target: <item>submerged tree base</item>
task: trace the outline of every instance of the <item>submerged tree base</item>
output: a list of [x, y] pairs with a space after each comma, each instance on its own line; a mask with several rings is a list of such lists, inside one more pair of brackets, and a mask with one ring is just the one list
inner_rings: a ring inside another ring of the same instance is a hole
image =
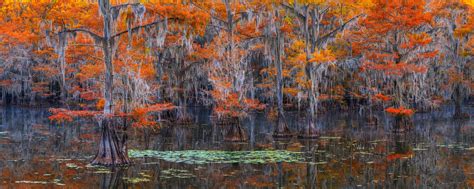
[[453, 119], [470, 119], [470, 118], [469, 114], [465, 113], [456, 113], [453, 115]]
[[[91, 163], [91, 164], [95, 165], [110, 166], [125, 166], [131, 164], [131, 162], [128, 156], [126, 145], [127, 136], [125, 132], [120, 134], [116, 130], [114, 127], [115, 123], [114, 119], [110, 118], [104, 118], [99, 121], [101, 128], [101, 138], [99, 144], [99, 148], [97, 153]], [[118, 137], [121, 135], [121, 138]]]
[[175, 124], [185, 126], [194, 124], [194, 119], [193, 121], [192, 117], [181, 117], [183, 118], [178, 118], [175, 122]]
[[230, 142], [240, 142], [247, 141], [247, 135], [241, 124], [234, 124], [230, 125], [230, 128], [228, 128], [227, 132], [224, 137], [224, 140]]
[[304, 129], [302, 129], [298, 135], [298, 138], [301, 139], [316, 139], [320, 137], [320, 133], [318, 129], [315, 127], [314, 123], [310, 122]]
[[378, 125], [379, 121], [377, 117], [373, 115], [370, 115], [366, 117], [365, 120], [365, 124], [369, 126], [374, 126]]
[[239, 122], [238, 118], [232, 118], [224, 116], [225, 117], [221, 117], [213, 115], [212, 117], [211, 115], [211, 121], [216, 125], [223, 126], [227, 126], [237, 124], [239, 124]]
[[393, 128], [393, 132], [398, 133], [406, 132], [407, 131], [411, 130], [414, 126], [413, 120], [412, 117], [408, 116], [396, 116]]
[[289, 138], [293, 137], [293, 135], [289, 129], [287, 125], [283, 120], [279, 119], [277, 122], [277, 127], [276, 125], [275, 130], [272, 136], [275, 138]]

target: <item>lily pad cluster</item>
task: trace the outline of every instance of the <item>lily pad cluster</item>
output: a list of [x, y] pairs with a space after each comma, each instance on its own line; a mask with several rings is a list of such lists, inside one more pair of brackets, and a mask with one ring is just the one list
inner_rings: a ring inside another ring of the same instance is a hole
[[192, 178], [197, 177], [191, 173], [191, 172], [187, 170], [175, 169], [168, 169], [166, 170], [162, 170], [161, 172], [161, 176], [160, 178], [164, 179], [179, 178], [184, 179], [188, 178]]
[[39, 184], [43, 185], [52, 184], [59, 186], [65, 186], [65, 184], [59, 179], [55, 179], [51, 181], [47, 181], [31, 180], [27, 180], [15, 181], [16, 184]]
[[147, 178], [137, 177], [123, 177], [122, 179], [126, 182], [131, 184], [135, 184], [145, 182], [150, 182], [151, 180]]
[[267, 163], [284, 162], [300, 162], [304, 161], [303, 153], [299, 152], [294, 152], [282, 150], [268, 151], [239, 151], [197, 150], [174, 151], [136, 150], [129, 150], [129, 156], [133, 158], [138, 158], [149, 157], [161, 159], [170, 162], [193, 164], [223, 163], [229, 164], [232, 163], [261, 164]]

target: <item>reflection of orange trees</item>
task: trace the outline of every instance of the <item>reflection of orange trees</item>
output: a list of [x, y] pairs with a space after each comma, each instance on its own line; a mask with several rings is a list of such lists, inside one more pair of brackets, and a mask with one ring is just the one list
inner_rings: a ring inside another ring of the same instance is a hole
[[466, 178], [467, 184], [470, 187], [474, 187], [474, 175], [471, 173], [474, 173], [474, 164], [470, 163], [472, 164], [466, 163], [465, 165], [464, 163], [463, 170], [466, 175], [470, 175]]
[[[169, 103], [164, 103], [162, 104], [155, 104], [142, 107], [135, 108], [134, 110], [127, 114], [123, 113], [118, 113], [113, 117], [121, 117], [130, 118], [133, 122], [132, 126], [137, 127], [159, 127], [159, 121], [162, 121], [158, 119], [154, 116], [162, 112], [172, 110], [176, 108], [175, 106]], [[96, 116], [102, 115], [102, 111], [78, 110], [69, 110], [61, 108], [51, 108], [49, 111], [53, 114], [48, 118], [52, 121], [58, 123], [72, 122], [76, 118], [92, 118]]]
[[401, 117], [409, 117], [413, 115], [415, 113], [414, 110], [405, 108], [402, 106], [398, 108], [390, 107], [385, 109], [386, 112], [394, 116]]
[[391, 99], [392, 98], [386, 95], [384, 95], [380, 93], [375, 95], [374, 94], [374, 99], [384, 102], [390, 101]]
[[159, 126], [159, 122], [154, 119], [153, 114], [155, 114], [166, 111], [172, 110], [176, 108], [173, 104], [169, 103], [164, 103], [166, 104], [157, 104], [151, 105], [144, 107], [136, 108], [136, 109], [132, 111], [131, 115], [130, 115], [134, 122], [131, 126], [140, 127], [145, 127], [149, 126], [150, 127], [155, 127]]
[[412, 158], [414, 155], [413, 151], [407, 151], [409, 152], [401, 153], [395, 153], [387, 155], [386, 159], [388, 160], [386, 161], [393, 161], [397, 160], [402, 159]]
[[83, 117], [81, 118], [91, 117], [95, 117], [93, 116], [98, 115], [101, 113], [98, 111], [76, 110], [76, 111], [64, 109], [64, 108], [52, 108], [49, 110], [52, 114], [49, 118], [50, 120], [58, 123], [71, 122], [72, 122], [74, 118]]

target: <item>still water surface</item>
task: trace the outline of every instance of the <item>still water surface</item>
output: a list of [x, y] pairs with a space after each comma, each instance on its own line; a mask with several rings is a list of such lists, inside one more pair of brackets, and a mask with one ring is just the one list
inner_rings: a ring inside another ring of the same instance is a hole
[[[415, 115], [415, 127], [412, 131], [404, 133], [392, 133], [391, 120], [382, 114], [378, 115], [380, 124], [376, 126], [364, 124], [364, 118], [356, 113], [346, 113], [334, 112], [323, 115], [319, 119], [323, 137], [316, 140], [300, 140], [296, 139], [277, 141], [272, 138], [273, 125], [261, 114], [254, 114], [244, 122], [250, 141], [243, 143], [231, 143], [223, 142], [223, 129], [210, 123], [208, 110], [197, 108], [189, 109], [198, 124], [191, 126], [175, 126], [159, 130], [145, 129], [130, 129], [129, 149], [148, 149], [162, 151], [204, 150], [243, 151], [266, 150], [284, 150], [303, 153], [304, 161], [289, 163], [284, 162], [260, 163], [215, 163], [201, 164], [175, 163], [156, 158], [133, 158], [134, 164], [130, 167], [112, 169], [88, 166], [88, 163], [94, 154], [99, 136], [99, 130], [94, 122], [83, 122], [59, 126], [50, 123], [47, 118], [49, 114], [46, 109], [0, 108], [0, 188], [474, 188], [474, 120], [456, 121], [449, 119], [449, 111]], [[293, 131], [297, 131], [303, 120], [296, 112], [288, 115], [288, 124]], [[472, 108], [465, 109], [472, 114]]]

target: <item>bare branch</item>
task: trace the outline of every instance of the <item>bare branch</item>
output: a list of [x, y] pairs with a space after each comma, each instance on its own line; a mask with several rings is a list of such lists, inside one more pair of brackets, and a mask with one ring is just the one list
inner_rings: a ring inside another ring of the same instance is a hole
[[73, 33], [80, 32], [85, 33], [89, 35], [93, 38], [96, 39], [100, 39], [102, 41], [104, 40], [103, 37], [102, 37], [95, 33], [89, 30], [80, 28], [75, 28], [77, 29], [67, 29], [60, 32], [60, 33], [64, 32], [69, 33]]
[[317, 44], [322, 44], [326, 42], [329, 39], [333, 37], [339, 32], [344, 30], [347, 25], [351, 22], [356, 20], [358, 18], [362, 16], [364, 14], [360, 14], [350, 19], [340, 26], [317, 40]]
[[137, 26], [133, 28], [129, 29], [131, 30], [126, 30], [119, 32], [112, 36], [112, 38], [120, 37], [120, 36], [129, 32], [129, 31], [133, 33], [134, 32], [136, 32], [141, 29], [144, 28], [152, 27], [153, 26], [161, 23], [168, 20], [179, 20], [176, 18], [167, 18], [169, 19], [164, 19], [153, 22], [148, 24]]
[[203, 64], [207, 61], [205, 60], [200, 60], [202, 61], [198, 61], [192, 62], [180, 70], [179, 71], [179, 75], [183, 75], [187, 73], [186, 72], [192, 68], [193, 66]]
[[289, 5], [285, 3], [281, 3], [282, 6], [287, 9], [294, 13], [297, 17], [301, 19], [305, 19], [305, 16], [303, 14], [296, 10], [294, 9], [296, 8], [292, 7]]
[[125, 8], [129, 6], [137, 6], [142, 4], [140, 3], [125, 3], [127, 4], [123, 4], [112, 6], [111, 9], [119, 9], [119, 10], [123, 8]]

